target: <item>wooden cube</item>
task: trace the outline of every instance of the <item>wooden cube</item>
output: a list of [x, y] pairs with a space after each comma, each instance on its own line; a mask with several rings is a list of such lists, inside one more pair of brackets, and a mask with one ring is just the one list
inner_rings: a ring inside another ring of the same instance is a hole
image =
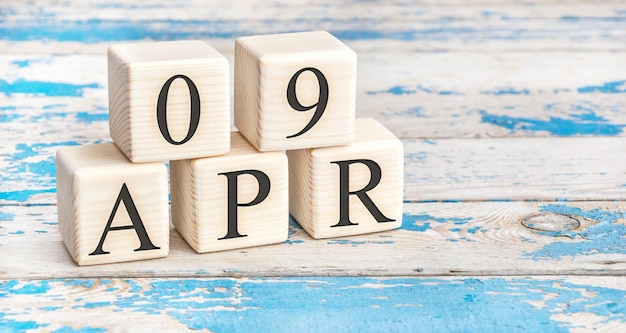
[[169, 249], [169, 220], [167, 168], [163, 162], [157, 162], [137, 164], [131, 163], [113, 143], [107, 143], [58, 148], [56, 159], [58, 225], [63, 240], [73, 259], [80, 265], [102, 264], [155, 258], [167, 256]]
[[197, 159], [172, 161], [170, 165], [172, 221], [178, 231], [193, 249], [199, 253], [239, 248], [283, 242], [287, 239], [289, 218], [288, 203], [288, 161], [284, 152], [260, 152], [252, 146], [237, 132], [232, 132], [230, 153], [221, 156]]
[[234, 116], [235, 125], [241, 132], [257, 149], [264, 151], [296, 149], [346, 144], [353, 140], [354, 130], [356, 86], [356, 53], [329, 33], [321, 31], [241, 37], [235, 41]]
[[290, 166], [290, 213], [303, 228], [314, 238], [325, 238], [368, 233], [401, 227], [403, 207], [403, 146], [401, 141], [379, 123], [372, 119], [356, 119], [355, 142], [343, 146], [294, 150], [287, 152]]
[[113, 45], [108, 49], [109, 106], [110, 110], [109, 128], [112, 139], [132, 162], [145, 162], [171, 160], [219, 155], [228, 151], [230, 134], [230, 106], [229, 65], [227, 59], [206, 43], [201, 41], [177, 41]]

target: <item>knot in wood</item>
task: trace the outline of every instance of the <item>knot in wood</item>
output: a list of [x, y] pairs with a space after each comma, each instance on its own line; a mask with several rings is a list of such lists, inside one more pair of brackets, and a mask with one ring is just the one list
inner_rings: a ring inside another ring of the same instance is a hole
[[522, 219], [521, 224], [526, 227], [534, 230], [555, 232], [558, 231], [565, 231], [577, 229], [580, 225], [580, 221], [577, 219], [567, 215], [550, 212], [530, 215]]

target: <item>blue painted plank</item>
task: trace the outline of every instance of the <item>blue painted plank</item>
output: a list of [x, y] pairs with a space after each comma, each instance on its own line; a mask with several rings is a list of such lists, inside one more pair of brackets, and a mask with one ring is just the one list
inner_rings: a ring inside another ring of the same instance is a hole
[[[42, 312], [63, 313], [69, 310], [100, 317], [114, 317], [119, 321], [128, 312], [155, 318], [169, 317], [191, 330], [206, 329], [218, 332], [354, 332], [377, 331], [413, 332], [474, 331], [538, 332], [542, 331], [565, 332], [575, 328], [593, 329], [613, 324], [626, 325], [626, 290], [593, 285], [593, 278], [588, 278], [589, 284], [570, 282], [565, 278], [369, 278], [353, 277], [345, 278], [307, 277], [303, 278], [196, 279], [107, 279], [19, 281], [11, 280], [0, 282], [0, 298], [6, 306], [0, 306], [0, 327], [7, 331], [29, 328], [41, 329], [55, 325], [53, 321], [39, 320], [37, 314]], [[569, 323], [557, 315], [573, 316], [581, 314], [594, 315], [597, 321], [577, 321], [574, 316]], [[37, 308], [30, 308], [29, 300], [37, 299]], [[64, 298], [68, 291], [81, 298]], [[99, 330], [107, 327], [85, 327], [84, 330]], [[29, 320], [17, 319], [23, 314], [30, 314]], [[80, 315], [73, 319], [80, 323]], [[128, 321], [128, 327], [132, 327], [132, 321]]]

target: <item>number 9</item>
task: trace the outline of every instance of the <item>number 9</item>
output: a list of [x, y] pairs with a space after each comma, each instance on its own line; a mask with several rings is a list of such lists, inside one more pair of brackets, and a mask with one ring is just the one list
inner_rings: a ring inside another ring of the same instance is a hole
[[[311, 119], [308, 123], [302, 130], [295, 134], [287, 136], [286, 138], [291, 138], [299, 136], [305, 133], [313, 127], [319, 120], [324, 112], [328, 102], [329, 87], [326, 79], [322, 72], [315, 68], [307, 67], [308, 68], [303, 68], [296, 72], [291, 78], [288, 84], [287, 91], [287, 99], [290, 106], [297, 111], [304, 112], [316, 108], [316, 109]], [[317, 103], [307, 106], [303, 106], [298, 100], [296, 94], [296, 82], [299, 76], [305, 71], [309, 71], [316, 75], [319, 86], [319, 95]]]

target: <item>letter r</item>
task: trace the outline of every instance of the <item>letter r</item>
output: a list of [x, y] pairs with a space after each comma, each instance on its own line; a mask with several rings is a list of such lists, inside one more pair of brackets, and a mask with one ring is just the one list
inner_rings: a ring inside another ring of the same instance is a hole
[[[382, 178], [382, 171], [379, 164], [372, 160], [368, 159], [357, 159], [353, 160], [335, 161], [330, 162], [339, 166], [339, 211], [340, 215], [339, 222], [331, 227], [339, 227], [359, 224], [351, 222], [349, 215], [350, 211], [349, 206], [349, 199], [350, 195], [356, 195], [365, 206], [378, 223], [389, 222], [396, 221], [385, 217], [368, 195], [367, 193], [378, 185]], [[350, 165], [357, 163], [365, 165], [370, 170], [370, 180], [368, 184], [360, 190], [354, 191], [349, 190], [350, 180], [349, 182], [350, 170]]]

